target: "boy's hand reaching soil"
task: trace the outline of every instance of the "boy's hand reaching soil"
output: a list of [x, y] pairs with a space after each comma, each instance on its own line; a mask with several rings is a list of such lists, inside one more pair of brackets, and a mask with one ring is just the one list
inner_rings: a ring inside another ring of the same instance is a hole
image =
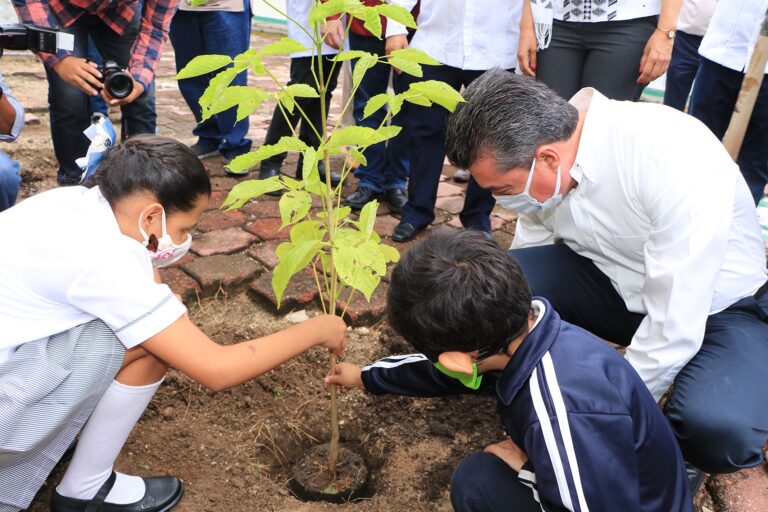
[[348, 363], [337, 363], [335, 367], [335, 375], [329, 375], [325, 377], [324, 382], [326, 386], [337, 385], [342, 392], [355, 388], [364, 389], [364, 385], [361, 376], [361, 370], [359, 366]]
[[493, 454], [501, 459], [517, 472], [520, 472], [523, 466], [528, 459], [527, 454], [514, 443], [511, 439], [508, 439], [498, 443], [490, 445], [484, 449], [485, 452]]

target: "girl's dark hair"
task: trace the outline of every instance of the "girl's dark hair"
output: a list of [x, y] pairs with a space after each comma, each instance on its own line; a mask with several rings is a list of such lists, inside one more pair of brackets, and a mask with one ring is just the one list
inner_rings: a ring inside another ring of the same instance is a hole
[[472, 352], [489, 350], [493, 353], [504, 351], [511, 341], [525, 332], [531, 307], [531, 292], [519, 266], [513, 257], [482, 232], [469, 230], [453, 233], [443, 230], [435, 232], [409, 250], [394, 269], [388, 293], [388, 314], [391, 325], [417, 350], [433, 361], [443, 352], [450, 351]]
[[169, 214], [176, 211], [185, 212], [193, 210], [200, 196], [211, 196], [211, 186], [209, 178], [202, 163], [190, 148], [178, 141], [165, 137], [150, 135], [138, 135], [108, 149], [95, 174], [86, 181], [85, 186], [89, 188], [98, 186], [110, 205], [114, 206], [116, 202], [135, 193], [144, 191], [153, 194]]

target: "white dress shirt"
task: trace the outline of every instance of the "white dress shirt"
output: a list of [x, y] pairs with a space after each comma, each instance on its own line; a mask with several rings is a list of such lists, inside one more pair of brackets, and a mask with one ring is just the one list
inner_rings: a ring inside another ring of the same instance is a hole
[[677, 30], [691, 35], [702, 36], [706, 33], [707, 28], [715, 10], [718, 0], [683, 0], [678, 18], [677, 26]]
[[[727, 68], [737, 71], [744, 72], [749, 64], [757, 38], [768, 8], [768, 0], [718, 0], [716, 9], [699, 49], [700, 55]], [[768, 74], [768, 65], [764, 72]]]
[[[313, 29], [309, 24], [309, 12], [314, 4], [314, 0], [287, 0], [286, 11], [290, 19], [288, 19], [288, 37], [304, 45], [308, 50], [301, 52], [297, 52], [290, 54], [290, 58], [307, 57], [312, 56], [316, 54], [313, 41], [306, 32], [312, 33]], [[323, 43], [322, 50], [322, 55], [335, 55], [339, 51]], [[301, 24], [301, 27], [296, 24], [293, 20]]]
[[587, 113], [575, 163], [570, 173], [578, 183], [555, 209], [531, 216], [520, 216], [512, 248], [552, 244], [559, 240], [579, 254], [592, 260], [612, 283], [630, 311], [646, 315], [627, 349], [627, 358], [658, 400], [679, 372], [701, 347], [707, 317], [724, 309], [744, 297], [754, 294], [766, 280], [766, 258], [753, 200], [739, 169], [714, 135], [699, 120], [662, 105], [612, 101], [591, 88], [581, 90], [570, 102]]
[[592, 22], [621, 21], [660, 15], [662, 0], [615, 0], [599, 3], [594, 1], [552, 0], [554, 19], [569, 22]]
[[[418, 21], [418, 28], [411, 42], [410, 47], [423, 51], [442, 64], [465, 70], [486, 70], [496, 67], [507, 69], [517, 68], [517, 51], [519, 39], [519, 25], [522, 13], [522, 0], [421, 0]], [[386, 37], [406, 34], [407, 30], [403, 25], [390, 19], [387, 23]], [[388, 2], [411, 11], [416, 4], [416, 0], [392, 0]]]
[[15, 98], [12, 94], [10, 89], [4, 81], [1, 73], [0, 75], [0, 88], [2, 88], [3, 93], [15, 111], [16, 115], [10, 134], [0, 134], [0, 141], [11, 142], [15, 141], [21, 133], [25, 123], [25, 113], [23, 107]]

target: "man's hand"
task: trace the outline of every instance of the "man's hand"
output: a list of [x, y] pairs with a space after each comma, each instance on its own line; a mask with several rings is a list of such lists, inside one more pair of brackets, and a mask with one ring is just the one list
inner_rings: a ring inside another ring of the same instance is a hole
[[324, 42], [329, 46], [336, 49], [341, 49], [344, 37], [345, 31], [340, 18], [337, 19], [329, 20], [321, 26], [321, 33], [323, 36]]
[[132, 75], [131, 78], [133, 81], [133, 88], [131, 93], [126, 97], [121, 99], [117, 99], [110, 96], [105, 88], [102, 89], [102, 96], [107, 104], [111, 106], [115, 106], [127, 104], [131, 103], [144, 93], [144, 88], [142, 84], [135, 80]]
[[[391, 36], [386, 39], [385, 48], [385, 53], [388, 57], [392, 52], [403, 49], [408, 48], [408, 40], [406, 35], [394, 35], [396, 36]], [[399, 75], [402, 71], [394, 67], [393, 68]]]
[[665, 73], [667, 69], [672, 55], [673, 41], [666, 33], [660, 30], [655, 30], [649, 39], [640, 62], [640, 75], [636, 82], [639, 84], [647, 84]]
[[56, 63], [53, 67], [54, 71], [66, 82], [78, 88], [90, 96], [96, 96], [102, 87], [101, 80], [102, 76], [99, 72], [96, 64], [86, 59], [72, 56], [68, 56]]
[[518, 63], [521, 71], [524, 75], [534, 77], [536, 76], [537, 52], [538, 43], [533, 28], [521, 28], [520, 33], [518, 51]]
[[335, 367], [335, 374], [326, 376], [324, 380], [326, 387], [337, 384], [342, 392], [346, 392], [347, 390], [356, 388], [360, 389], [364, 389], [364, 385], [361, 376], [361, 370], [358, 366], [348, 363], [337, 363]]
[[499, 443], [493, 444], [485, 448], [485, 452], [493, 454], [501, 459], [517, 472], [520, 472], [523, 466], [528, 459], [527, 455], [510, 439], [508, 439]]

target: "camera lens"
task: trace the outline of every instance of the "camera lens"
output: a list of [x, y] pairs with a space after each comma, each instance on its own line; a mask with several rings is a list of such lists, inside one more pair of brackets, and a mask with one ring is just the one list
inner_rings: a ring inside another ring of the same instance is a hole
[[132, 77], [125, 72], [120, 70], [115, 70], [107, 73], [104, 79], [104, 85], [109, 95], [114, 98], [119, 99], [124, 98], [131, 94], [133, 87]]

